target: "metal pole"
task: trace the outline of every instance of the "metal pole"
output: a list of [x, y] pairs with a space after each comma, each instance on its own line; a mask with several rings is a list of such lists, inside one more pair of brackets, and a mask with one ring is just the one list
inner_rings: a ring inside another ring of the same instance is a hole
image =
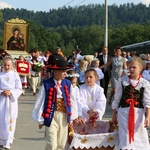
[[109, 0], [105, 0], [105, 31], [104, 42], [104, 46], [108, 46], [108, 5], [107, 1]]

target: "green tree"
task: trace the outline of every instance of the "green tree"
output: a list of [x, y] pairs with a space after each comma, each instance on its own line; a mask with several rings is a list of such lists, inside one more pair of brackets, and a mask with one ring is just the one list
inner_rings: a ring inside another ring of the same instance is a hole
[[0, 22], [4, 21], [3, 20], [3, 16], [1, 8], [0, 10]]

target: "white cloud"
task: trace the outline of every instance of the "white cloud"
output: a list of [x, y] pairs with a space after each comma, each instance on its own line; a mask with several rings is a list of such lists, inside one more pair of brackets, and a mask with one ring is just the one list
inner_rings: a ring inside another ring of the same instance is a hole
[[148, 6], [150, 4], [150, 0], [137, 0], [139, 1], [135, 0], [136, 5], [137, 4], [141, 2], [143, 4], [144, 4]]
[[142, 0], [143, 3], [147, 5], [149, 5], [150, 4], [150, 0]]
[[9, 4], [4, 2], [0, 2], [0, 9], [9, 8], [15, 8], [13, 6], [9, 5]]

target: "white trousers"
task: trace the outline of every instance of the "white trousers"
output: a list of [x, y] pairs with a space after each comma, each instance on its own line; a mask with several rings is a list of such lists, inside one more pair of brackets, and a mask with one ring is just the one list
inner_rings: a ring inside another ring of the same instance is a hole
[[51, 127], [46, 127], [45, 130], [45, 137], [46, 145], [45, 150], [65, 150], [66, 142], [67, 144], [68, 130], [68, 126], [67, 117], [66, 113], [63, 113], [56, 111], [55, 110], [54, 117], [50, 126]]
[[39, 77], [31, 77], [32, 86], [33, 92], [34, 93], [36, 93], [37, 86], [39, 82]]

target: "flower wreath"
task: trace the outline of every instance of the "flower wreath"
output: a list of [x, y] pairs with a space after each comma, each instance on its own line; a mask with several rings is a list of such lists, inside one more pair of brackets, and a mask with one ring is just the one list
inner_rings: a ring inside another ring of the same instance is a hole
[[73, 74], [66, 74], [66, 77], [79, 77], [79, 74], [77, 73]]

